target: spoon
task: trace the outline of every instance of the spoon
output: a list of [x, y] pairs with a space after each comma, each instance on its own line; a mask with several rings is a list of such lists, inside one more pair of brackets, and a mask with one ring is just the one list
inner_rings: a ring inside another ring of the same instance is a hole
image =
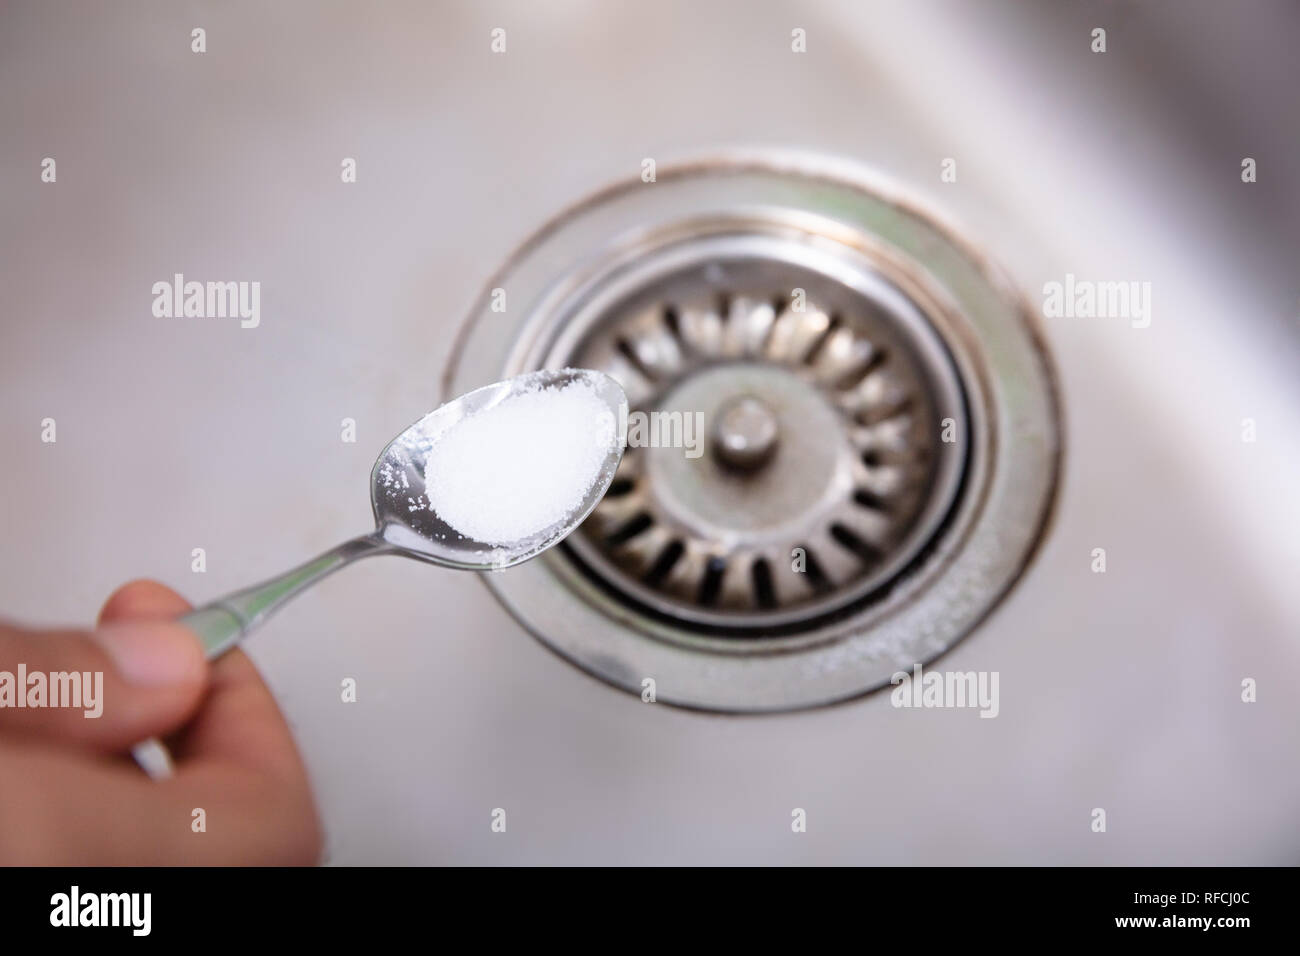
[[[197, 634], [208, 660], [227, 652], [289, 600], [328, 575], [361, 558], [381, 554], [398, 554], [450, 568], [475, 571], [501, 570], [527, 561], [565, 539], [591, 512], [607, 491], [622, 457], [625, 437], [621, 430], [627, 419], [627, 399], [621, 386], [611, 377], [593, 370], [567, 369], [531, 372], [466, 393], [432, 411], [394, 438], [378, 457], [371, 474], [371, 501], [376, 523], [375, 531], [345, 542], [306, 563], [275, 578], [228, 595], [184, 615], [179, 621]], [[488, 544], [464, 537], [429, 508], [425, 490], [424, 462], [437, 439], [462, 420], [521, 393], [562, 387], [579, 381], [589, 384], [612, 412], [619, 429], [605, 457], [598, 476], [579, 505], [562, 520], [523, 539], [503, 544]], [[167, 776], [171, 760], [160, 742], [150, 739], [132, 749], [138, 763], [152, 776]]]

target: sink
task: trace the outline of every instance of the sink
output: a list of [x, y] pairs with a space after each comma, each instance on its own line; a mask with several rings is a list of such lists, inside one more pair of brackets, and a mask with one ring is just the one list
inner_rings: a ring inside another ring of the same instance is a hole
[[[515, 570], [488, 583], [399, 560], [365, 563], [299, 599], [248, 645], [291, 721], [315, 782], [334, 864], [505, 863], [1294, 864], [1300, 854], [1300, 767], [1290, 756], [1300, 721], [1297, 574], [1300, 375], [1299, 197], [1293, 9], [1259, 2], [1247, 18], [1206, 1], [1191, 18], [1128, 5], [765, 3], [522, 6], [398, 4], [382, 19], [284, 2], [262, 10], [165, 11], [142, 23], [95, 6], [72, 18], [37, 4], [0, 15], [0, 84], [25, 93], [0, 104], [5, 308], [3, 362], [6, 527], [0, 606], [8, 616], [49, 624], [91, 620], [102, 597], [128, 577], [155, 576], [199, 602], [279, 571], [369, 525], [365, 480], [375, 453], [411, 420], [444, 400], [461, 327], [523, 242], [559, 214], [623, 182], [660, 190], [642, 175], [731, 152], [794, 152], [916, 203], [953, 227], [1036, 314], [1059, 393], [1060, 474], [1039, 546], [998, 603], [925, 659], [935, 670], [999, 674], [999, 713], [892, 707], [889, 687], [761, 713], [720, 713], [706, 701], [645, 700], [533, 637], [533, 620], [497, 600]], [[261, 322], [153, 316], [151, 286], [178, 273], [202, 281], [260, 281]], [[1128, 314], [1042, 315], [1046, 288], [1070, 282], [1150, 284], [1149, 325]], [[189, 51], [193, 26], [207, 28], [207, 53]], [[537, 261], [539, 283], [573, 263]], [[57, 182], [40, 183], [42, 158], [57, 159]], [[57, 443], [39, 442], [43, 419], [57, 420]], [[1107, 29], [1107, 52], [1091, 52], [1094, 28]], [[791, 833], [793, 809], [806, 811], [807, 833]], [[1243, 159], [1257, 160], [1258, 181], [1242, 182]], [[495, 27], [506, 29], [506, 53], [489, 48]], [[1093, 809], [1106, 809], [1107, 832], [1092, 832]], [[356, 680], [356, 703], [341, 702], [344, 679]], [[494, 809], [507, 811], [506, 833], [492, 832]]]

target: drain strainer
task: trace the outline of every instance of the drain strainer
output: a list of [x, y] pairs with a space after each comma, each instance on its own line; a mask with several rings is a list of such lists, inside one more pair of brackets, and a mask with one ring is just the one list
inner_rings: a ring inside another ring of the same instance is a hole
[[[1015, 294], [945, 228], [866, 184], [811, 163], [736, 155], [663, 172], [655, 184], [634, 183], [599, 194], [542, 230], [497, 277], [462, 333], [445, 385], [452, 394], [534, 367], [600, 368], [620, 381], [630, 397], [629, 447], [609, 495], [564, 546], [530, 564], [487, 579], [494, 592], [528, 629], [571, 661], [639, 695], [651, 680], [658, 700], [692, 707], [742, 711], [811, 706], [860, 694], [941, 653], [978, 623], [1020, 574], [1040, 535], [1056, 486], [1059, 426], [1050, 366], [1028, 315]], [[506, 290], [509, 312], [492, 311], [497, 288]]]
[[[952, 505], [964, 466], [966, 418], [959, 376], [935, 330], [910, 302], [872, 272], [859, 268], [850, 287], [843, 276], [811, 267], [829, 252], [800, 248], [797, 237], [723, 236], [689, 242], [667, 254], [666, 272], [601, 317], [574, 347], [558, 349], [551, 361], [605, 371], [623, 383], [634, 411], [632, 439], [613, 489], [570, 545], [582, 561], [613, 588], [674, 619], [761, 636], [790, 625], [801, 627], [889, 583], [929, 541]], [[695, 264], [679, 264], [687, 251]]]

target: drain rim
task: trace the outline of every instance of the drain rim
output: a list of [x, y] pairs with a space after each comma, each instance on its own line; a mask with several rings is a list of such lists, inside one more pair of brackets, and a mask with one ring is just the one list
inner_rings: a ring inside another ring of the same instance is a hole
[[[811, 634], [740, 653], [724, 639], [681, 642], [671, 628], [601, 594], [562, 553], [484, 580], [515, 620], [552, 650], [593, 675], [639, 695], [644, 678], [656, 680], [658, 700], [687, 708], [741, 712], [777, 711], [823, 705], [869, 693], [912, 664], [931, 660], [974, 630], [1023, 574], [1050, 524], [1060, 470], [1062, 426], [1056, 378], [1035, 314], [1006, 278], [940, 219], [855, 166], [801, 155], [735, 151], [660, 170], [658, 184], [628, 182], [605, 189], [552, 220], [522, 246], [490, 282], [459, 334], [443, 379], [449, 394], [499, 377], [518, 357], [512, 345], [558, 299], [575, 294], [591, 274], [561, 271], [578, 261], [603, 270], [629, 251], [625, 244], [658, 228], [665, 233], [713, 213], [734, 219], [738, 210], [781, 211], [822, 236], [828, 231], [888, 267], [909, 295], [932, 301], [947, 324], [945, 338], [964, 349], [962, 377], [971, 393], [972, 433], [981, 436], [967, 470], [972, 486], [961, 498], [959, 513], [925, 558], [924, 575], [912, 574], [865, 612]], [[493, 288], [509, 288], [513, 305], [524, 299], [530, 308], [507, 318], [491, 310]]]

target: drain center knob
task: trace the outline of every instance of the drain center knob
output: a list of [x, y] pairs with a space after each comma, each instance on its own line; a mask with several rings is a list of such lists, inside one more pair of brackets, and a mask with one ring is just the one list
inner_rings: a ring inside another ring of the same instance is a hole
[[775, 450], [779, 436], [777, 419], [770, 407], [759, 399], [746, 395], [728, 400], [717, 412], [712, 436], [714, 453], [724, 465], [743, 471], [754, 470], [767, 462]]

